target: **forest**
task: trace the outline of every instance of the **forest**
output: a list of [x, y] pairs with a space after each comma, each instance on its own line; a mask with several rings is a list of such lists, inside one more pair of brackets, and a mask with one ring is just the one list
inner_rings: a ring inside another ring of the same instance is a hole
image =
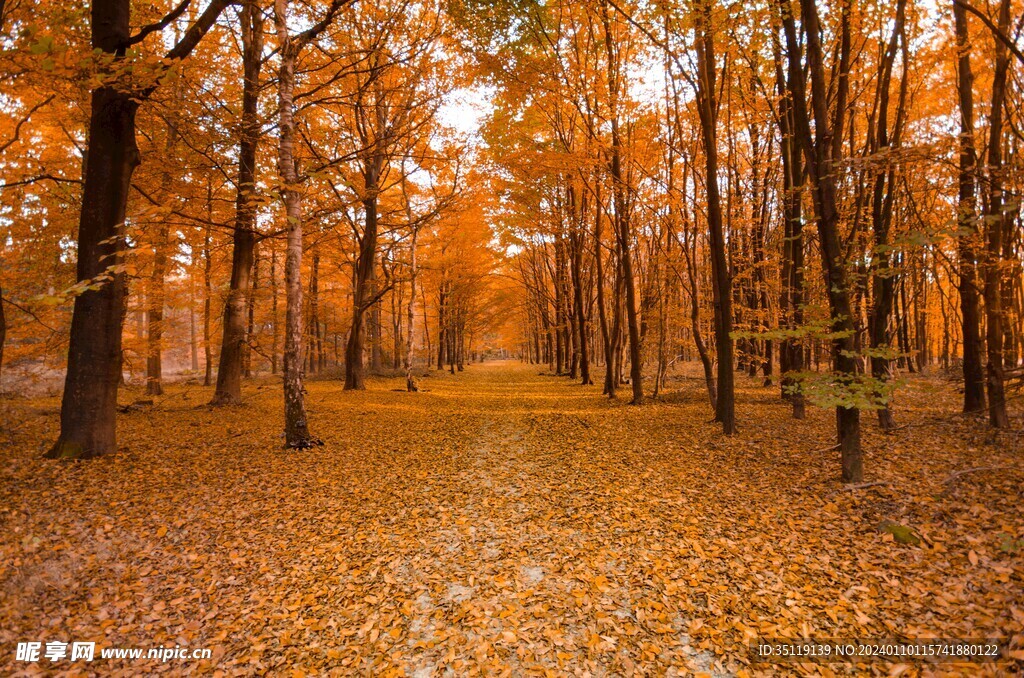
[[15, 675], [926, 675], [1014, 675], [1024, 672], [1024, 43], [1024, 4], [1018, 0], [753, 0], [88, 0], [0, 0], [0, 673]]

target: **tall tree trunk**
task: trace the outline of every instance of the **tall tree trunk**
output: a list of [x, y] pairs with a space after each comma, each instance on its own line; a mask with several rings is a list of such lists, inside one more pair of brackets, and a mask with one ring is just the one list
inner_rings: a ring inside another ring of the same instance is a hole
[[[1007, 220], [1003, 195], [1004, 170], [1002, 153], [1003, 137], [1003, 117], [1010, 60], [1008, 49], [1002, 41], [995, 39], [995, 63], [990, 111], [987, 167], [988, 193], [988, 204], [985, 222], [985, 240], [984, 293], [986, 318], [987, 378], [987, 390], [990, 425], [996, 428], [1009, 428], [1009, 422], [1005, 399], [1003, 352], [1003, 336], [1002, 261], [1004, 232]], [[1010, 35], [1010, 0], [1001, 0], [999, 7], [998, 27], [1003, 36]]]
[[585, 303], [584, 302], [583, 277], [582, 273], [586, 211], [586, 202], [582, 197], [578, 198], [574, 189], [570, 185], [570, 205], [572, 212], [572, 230], [570, 241], [572, 250], [570, 266], [572, 283], [574, 295], [574, 305], [576, 328], [578, 339], [580, 377], [582, 385], [589, 385], [593, 383], [590, 373], [590, 365]]
[[359, 255], [356, 264], [353, 309], [353, 318], [346, 350], [346, 370], [344, 390], [365, 390], [363, 355], [366, 330], [365, 326], [366, 312], [370, 310], [375, 300], [375, 275], [378, 228], [377, 197], [379, 174], [382, 168], [382, 158], [375, 155], [364, 163], [363, 173], [364, 187], [364, 228], [360, 244]]
[[[780, 152], [783, 163], [783, 232], [782, 291], [780, 302], [784, 327], [791, 332], [798, 330], [803, 324], [804, 282], [803, 228], [801, 190], [804, 180], [803, 152], [795, 130], [794, 110], [781, 56], [781, 49], [776, 30], [773, 34], [773, 50], [778, 94], [780, 98], [778, 123], [780, 128]], [[795, 337], [790, 336], [783, 339], [780, 348], [781, 394], [791, 403], [793, 419], [803, 419], [805, 415], [805, 402], [799, 378], [792, 375], [801, 373], [804, 366], [804, 345]]]
[[[880, 385], [890, 379], [890, 360], [884, 353], [890, 345], [888, 328], [893, 309], [895, 276], [889, 269], [889, 233], [896, 190], [894, 168], [890, 166], [877, 169], [872, 197], [872, 222], [874, 241], [871, 264], [873, 305], [869, 317], [870, 346], [873, 350], [870, 358], [872, 377]], [[898, 0], [893, 31], [878, 73], [877, 116], [874, 138], [870, 143], [871, 152], [876, 155], [886, 155], [891, 147], [898, 147], [903, 121], [907, 90], [907, 51], [903, 31], [906, 0]], [[888, 125], [889, 91], [895, 59], [901, 40], [903, 44], [903, 72], [894, 131], [890, 140]], [[874, 396], [879, 400], [878, 421], [882, 429], [891, 430], [896, 426], [887, 395], [879, 388]]]
[[236, 203], [230, 285], [223, 316], [223, 330], [216, 388], [211, 404], [216, 405], [240, 404], [243, 364], [246, 342], [246, 303], [249, 292], [256, 238], [256, 195], [257, 155], [260, 132], [260, 123], [258, 115], [259, 82], [263, 55], [262, 37], [263, 27], [262, 12], [255, 0], [245, 0], [240, 14], [243, 60], [243, 84]]
[[[773, 138], [769, 137], [762, 157], [760, 127], [755, 123], [750, 123], [749, 128], [753, 161], [751, 168], [752, 180], [752, 192], [756, 200], [752, 213], [754, 224], [752, 239], [753, 278], [752, 283], [754, 306], [757, 310], [757, 326], [762, 333], [767, 333], [771, 328], [765, 253], [765, 240], [770, 218], [770, 190], [769, 171], [767, 167], [759, 167], [763, 159], [772, 160]], [[769, 337], [760, 342], [761, 365], [764, 387], [770, 387], [772, 383], [773, 360], [772, 341]]]
[[289, 33], [287, 21], [287, 0], [275, 0], [275, 22], [279, 40], [280, 66], [278, 81], [279, 106], [278, 121], [279, 142], [278, 149], [278, 169], [282, 181], [281, 194], [285, 207], [287, 240], [285, 266], [286, 309], [284, 349], [285, 446], [289, 448], [306, 448], [321, 442], [310, 435], [304, 399], [302, 308], [302, 288], [301, 273], [303, 234], [301, 192], [294, 153], [294, 137], [295, 133], [294, 108], [295, 65], [298, 48]]
[[733, 360], [732, 319], [732, 285], [726, 258], [726, 247], [718, 182], [718, 170], [715, 57], [710, 0], [705, 0], [701, 7], [700, 32], [697, 42], [698, 83], [697, 98], [706, 168], [707, 215], [711, 249], [716, 348], [718, 363], [715, 420], [721, 422], [725, 435], [736, 433]]
[[195, 290], [194, 269], [189, 273], [189, 309], [190, 331], [190, 357], [191, 361], [190, 368], [193, 373], [197, 373], [199, 369], [198, 344], [198, 338], [195, 308]]
[[[153, 264], [147, 297], [149, 304], [147, 335], [146, 391], [147, 395], [162, 395], [162, 358], [167, 269], [168, 265], [168, 250], [171, 246], [170, 239], [170, 225], [165, 217], [156, 225], [153, 247]], [[171, 112], [168, 122], [164, 152], [168, 159], [173, 155], [178, 129], [175, 110]], [[169, 165], [165, 164], [161, 177], [164, 189], [169, 192], [173, 190], [172, 184], [173, 178], [169, 170]], [[175, 87], [172, 99], [177, 104], [181, 99], [180, 87]], [[169, 194], [164, 198], [169, 202], [174, 198]]]
[[[402, 172], [402, 186], [406, 215], [411, 230], [410, 245], [410, 286], [407, 307], [407, 321], [405, 350], [406, 386], [408, 392], [416, 392], [418, 389], [413, 374], [415, 309], [416, 289], [418, 270], [417, 252], [418, 236], [420, 224], [415, 223], [406, 179], [407, 175], [403, 165]], [[428, 331], [425, 325], [424, 332]]]
[[309, 290], [309, 320], [307, 361], [307, 372], [312, 374], [317, 372], [319, 365], [318, 343], [320, 335], [319, 300], [319, 269], [320, 255], [315, 247], [310, 275]]
[[245, 378], [251, 378], [253, 373], [252, 362], [253, 348], [255, 344], [255, 311], [256, 301], [259, 285], [259, 248], [258, 243], [253, 252], [253, 263], [250, 288], [248, 292], [246, 301], [247, 315], [245, 335], [245, 342], [243, 346], [243, 374]]
[[[125, 276], [120, 267], [124, 245], [124, 221], [132, 174], [140, 161], [135, 139], [136, 115], [140, 101], [146, 98], [156, 85], [140, 92], [124, 87], [124, 83], [109, 83], [93, 89], [84, 173], [84, 185], [77, 243], [77, 281], [99, 284], [97, 288], [84, 291], [75, 298], [70, 334], [67, 372], [61, 408], [61, 431], [47, 458], [90, 458], [116, 450], [116, 402], [122, 362], [121, 333], [125, 307]], [[93, 0], [91, 7], [91, 47], [120, 63], [129, 43], [130, 0]], [[230, 0], [213, 0], [164, 59], [170, 63], [187, 57], [213, 24]]]
[[[700, 300], [696, 261], [697, 241], [696, 229], [690, 218], [690, 213], [684, 201], [683, 223], [681, 248], [686, 260], [686, 268], [689, 285], [683, 285], [690, 297], [690, 314], [691, 332], [702, 368], [707, 392], [712, 410], [717, 411], [718, 395], [713, 361], [703, 336], [700, 317]], [[689, 175], [689, 167], [684, 167], [684, 175], [683, 195], [686, 196], [686, 179]]]
[[[121, 328], [125, 299], [125, 274], [119, 270], [124, 246], [123, 226], [131, 178], [139, 159], [135, 136], [135, 122], [138, 102], [131, 93], [114, 85], [104, 85], [92, 91], [90, 124], [84, 172], [84, 188], [78, 234], [76, 281], [80, 283], [99, 283], [98, 289], [87, 289], [75, 298], [70, 333], [68, 362], [61, 408], [61, 429], [58, 439], [45, 456], [51, 458], [90, 458], [116, 451], [116, 401], [121, 372]], [[128, 38], [129, 0], [95, 0], [92, 7], [93, 47], [113, 54]]]
[[[842, 11], [840, 45], [839, 82], [836, 88], [837, 110], [833, 120], [829, 120], [830, 93], [825, 80], [825, 65], [816, 0], [801, 2], [803, 27], [806, 32], [807, 68], [811, 81], [811, 97], [815, 134], [811, 133], [800, 47], [789, 0], [781, 0], [782, 16], [786, 37], [789, 66], [788, 80], [795, 114], [796, 132], [801, 138], [809, 176], [814, 187], [813, 193], [825, 282], [834, 336], [832, 350], [834, 367], [841, 381], [852, 383], [858, 374], [854, 342], [855, 331], [850, 294], [838, 229], [836, 163], [841, 145], [848, 82], [850, 39], [849, 4], [844, 3]], [[841, 405], [836, 408], [837, 430], [841, 452], [842, 481], [850, 483], [861, 482], [863, 475], [860, 435], [860, 412], [858, 407]]]
[[621, 152], [622, 148], [618, 104], [620, 86], [621, 68], [609, 17], [607, 4], [602, 4], [607, 62], [607, 76], [609, 91], [609, 113], [612, 137], [610, 170], [613, 186], [614, 220], [618, 243], [623, 287], [625, 294], [626, 315], [630, 358], [630, 377], [632, 393], [631, 404], [642, 404], [643, 398], [641, 343], [631, 248], [632, 235], [630, 227], [629, 208], [626, 194], [627, 188], [622, 169]]
[[[444, 279], [439, 283], [437, 308], [438, 316], [438, 340], [437, 363], [437, 369], [442, 370], [444, 366], [445, 354], [446, 345], [447, 345], [445, 332], [446, 324], [445, 310], [446, 300]], [[426, 309], [426, 304], [424, 301], [424, 309]]]

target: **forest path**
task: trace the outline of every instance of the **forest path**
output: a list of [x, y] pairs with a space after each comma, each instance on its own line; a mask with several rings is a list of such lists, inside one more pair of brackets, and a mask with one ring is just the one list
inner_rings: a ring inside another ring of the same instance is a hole
[[[57, 431], [56, 399], [4, 400], [0, 420], [18, 423], [0, 432], [0, 675], [15, 667], [13, 644], [26, 640], [96, 641], [99, 647], [208, 646], [215, 657], [192, 667], [236, 672], [442, 675], [563, 673], [732, 675], [748, 666], [750, 637], [882, 638], [897, 633], [978, 638], [1020, 633], [1023, 565], [1004, 539], [1024, 537], [1021, 473], [970, 474], [950, 493], [944, 481], [952, 468], [1005, 465], [1021, 470], [1023, 460], [965, 420], [882, 435], [866, 427], [868, 475], [889, 484], [858, 493], [840, 490], [836, 455], [815, 452], [831, 440], [832, 414], [812, 409], [806, 421], [791, 422], [776, 392], [740, 378], [739, 434], [726, 440], [714, 425], [698, 378], [676, 380], [664, 400], [634, 407], [517, 362], [474, 364], [458, 375], [432, 372], [412, 395], [403, 391], [404, 378], [372, 379], [367, 392], [343, 392], [336, 380], [309, 381], [310, 427], [327, 445], [300, 453], [281, 450], [280, 382], [247, 383], [245, 406], [216, 410], [205, 407], [211, 389], [178, 384], [152, 407], [119, 416], [120, 453], [86, 463], [50, 463], [39, 457]], [[906, 387], [904, 400], [918, 417], [955, 407], [955, 396], [924, 382]], [[883, 518], [907, 524], [940, 546], [918, 548], [897, 544], [876, 530]], [[99, 659], [93, 669], [130, 675], [176, 666]]]

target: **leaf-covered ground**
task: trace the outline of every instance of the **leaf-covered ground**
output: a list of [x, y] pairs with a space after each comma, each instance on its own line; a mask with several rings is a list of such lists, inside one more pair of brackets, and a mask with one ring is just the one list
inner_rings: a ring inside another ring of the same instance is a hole
[[[244, 407], [208, 410], [209, 389], [176, 385], [153, 406], [119, 415], [120, 454], [86, 463], [54, 463], [39, 456], [57, 432], [57, 399], [0, 401], [0, 672], [68, 670], [134, 675], [156, 672], [403, 675], [663, 674], [996, 673], [1021, 670], [1013, 658], [997, 664], [765, 664], [751, 661], [750, 639], [1001, 638], [1024, 658], [1024, 464], [1019, 433], [993, 438], [978, 420], [955, 416], [957, 394], [940, 380], [914, 380], [901, 390], [897, 417], [909, 426], [885, 436], [866, 418], [867, 487], [848, 491], [839, 484], [837, 452], [820, 451], [832, 441], [832, 413], [812, 409], [806, 421], [791, 421], [776, 392], [740, 378], [739, 434], [726, 440], [710, 419], [699, 379], [678, 379], [665, 399], [638, 408], [600, 398], [598, 387], [580, 387], [514, 363], [491, 363], [423, 380], [424, 393], [399, 392], [404, 380], [375, 380], [364, 393], [343, 393], [335, 380], [309, 383], [310, 422], [326, 447], [297, 453], [280, 450], [280, 388], [269, 380], [248, 388]], [[26, 664], [13, 661], [17, 640], [96, 640], [98, 647], [210, 647], [213, 661], [165, 663], [122, 660]], [[910, 528], [921, 545], [902, 544], [878, 527], [885, 520]], [[1022, 423], [1019, 399], [1012, 411], [1018, 432]]]

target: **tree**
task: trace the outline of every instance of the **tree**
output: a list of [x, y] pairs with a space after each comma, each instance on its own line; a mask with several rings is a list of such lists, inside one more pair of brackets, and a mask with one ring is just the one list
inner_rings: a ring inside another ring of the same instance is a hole
[[[984, 231], [985, 243], [984, 276], [984, 292], [986, 323], [986, 346], [987, 352], [986, 379], [990, 425], [996, 428], [1009, 428], [1009, 422], [1005, 399], [1003, 352], [1004, 333], [1003, 286], [1003, 240], [1009, 209], [1004, 200], [1003, 118], [1010, 61], [1009, 50], [1004, 42], [996, 38], [991, 103], [989, 117], [989, 133], [986, 171], [987, 177], [987, 205]], [[1010, 27], [1010, 0], [1002, 0], [999, 6], [997, 22], [1000, 34], [1007, 35]]]
[[714, 37], [712, 23], [712, 6], [708, 0], [700, 5], [697, 16], [698, 34], [695, 46], [698, 62], [697, 87], [697, 99], [706, 167], [706, 179], [707, 217], [711, 243], [711, 257], [715, 314], [715, 334], [718, 366], [717, 375], [717, 396], [715, 402], [715, 419], [722, 423], [724, 434], [729, 435], [736, 433], [733, 359], [732, 318], [732, 301], [733, 291], [726, 259], [726, 248], [718, 181], [717, 114]]
[[301, 272], [303, 244], [302, 182], [295, 153], [295, 76], [296, 62], [303, 49], [329, 27], [348, 0], [333, 0], [322, 19], [303, 32], [292, 36], [288, 24], [288, 0], [275, 0], [274, 15], [280, 62], [278, 74], [278, 172], [281, 182], [280, 192], [285, 211], [287, 241], [285, 263], [286, 311], [284, 344], [284, 362], [285, 447], [299, 449], [323, 444], [309, 432], [304, 396], [303, 371], [302, 289]]
[[[121, 325], [125, 308], [125, 276], [121, 266], [124, 247], [123, 232], [131, 176], [140, 161], [135, 140], [136, 113], [141, 102], [155, 90], [157, 83], [145, 84], [139, 92], [120, 84], [121, 69], [127, 66], [126, 50], [179, 17], [190, 3], [184, 2], [157, 24], [150, 24], [131, 37], [129, 30], [130, 0], [93, 0], [91, 7], [92, 46], [111, 60], [103, 82], [91, 92], [91, 109], [85, 166], [83, 172], [84, 186], [77, 242], [77, 279], [81, 292], [75, 298], [61, 415], [60, 435], [46, 457], [85, 459], [112, 452], [116, 449], [115, 421], [117, 392], [121, 374]], [[172, 64], [188, 56], [232, 0], [213, 0], [163, 59]]]
[[236, 404], [241, 403], [241, 387], [244, 347], [248, 339], [245, 324], [246, 304], [251, 283], [256, 239], [256, 223], [257, 209], [256, 198], [257, 152], [261, 128], [258, 111], [260, 73], [263, 61], [263, 16], [261, 6], [254, 0], [244, 0], [240, 14], [242, 46], [243, 76], [242, 108], [239, 129], [237, 188], [230, 285], [228, 296], [224, 309], [223, 330], [216, 389], [212, 401], [213, 405]]
[[[843, 385], [852, 387], [857, 371], [854, 341], [853, 312], [838, 229], [836, 167], [843, 137], [842, 133], [848, 84], [848, 63], [850, 47], [849, 4], [843, 4], [838, 72], [836, 113], [829, 119], [830, 89], [825, 79], [826, 68], [818, 13], [815, 1], [802, 2], [802, 26], [806, 34], [807, 72], [811, 82], [811, 111], [808, 110], [800, 43], [797, 38], [794, 18], [789, 0], [781, 0], [782, 21], [785, 33], [789, 68], [788, 79], [796, 126], [811, 183], [821, 251], [822, 267], [830, 307], [833, 362]], [[849, 483], [860, 482], [863, 476], [860, 435], [860, 410], [855, 402], [836, 405], [837, 428], [842, 460], [842, 480]], [[812, 114], [814, 125], [813, 134], [810, 127]]]
[[[873, 306], [869, 319], [869, 328], [872, 353], [870, 357], [872, 377], [881, 384], [889, 379], [890, 360], [887, 354], [890, 345], [889, 326], [894, 298], [895, 275], [890, 271], [889, 234], [892, 223], [897, 177], [892, 161], [886, 158], [891, 151], [899, 146], [904, 123], [908, 88], [907, 70], [908, 50], [904, 28], [906, 0], [898, 0], [893, 31], [879, 68], [876, 100], [877, 118], [869, 149], [885, 165], [877, 170], [873, 188], [871, 217], [874, 239], [871, 261]], [[890, 136], [889, 123], [889, 92], [895, 58], [902, 44], [902, 73], [894, 126]], [[878, 410], [879, 425], [888, 431], [896, 426], [885, 395], [877, 394], [883, 402]]]
[[643, 400], [641, 345], [632, 256], [632, 236], [630, 225], [626, 185], [622, 165], [622, 144], [619, 113], [622, 67], [618, 42], [613, 32], [614, 23], [611, 19], [608, 3], [601, 3], [604, 33], [608, 95], [608, 107], [611, 131], [611, 144], [609, 166], [613, 192], [613, 221], [625, 297], [630, 357], [630, 379], [632, 391], [632, 404], [641, 404]]

